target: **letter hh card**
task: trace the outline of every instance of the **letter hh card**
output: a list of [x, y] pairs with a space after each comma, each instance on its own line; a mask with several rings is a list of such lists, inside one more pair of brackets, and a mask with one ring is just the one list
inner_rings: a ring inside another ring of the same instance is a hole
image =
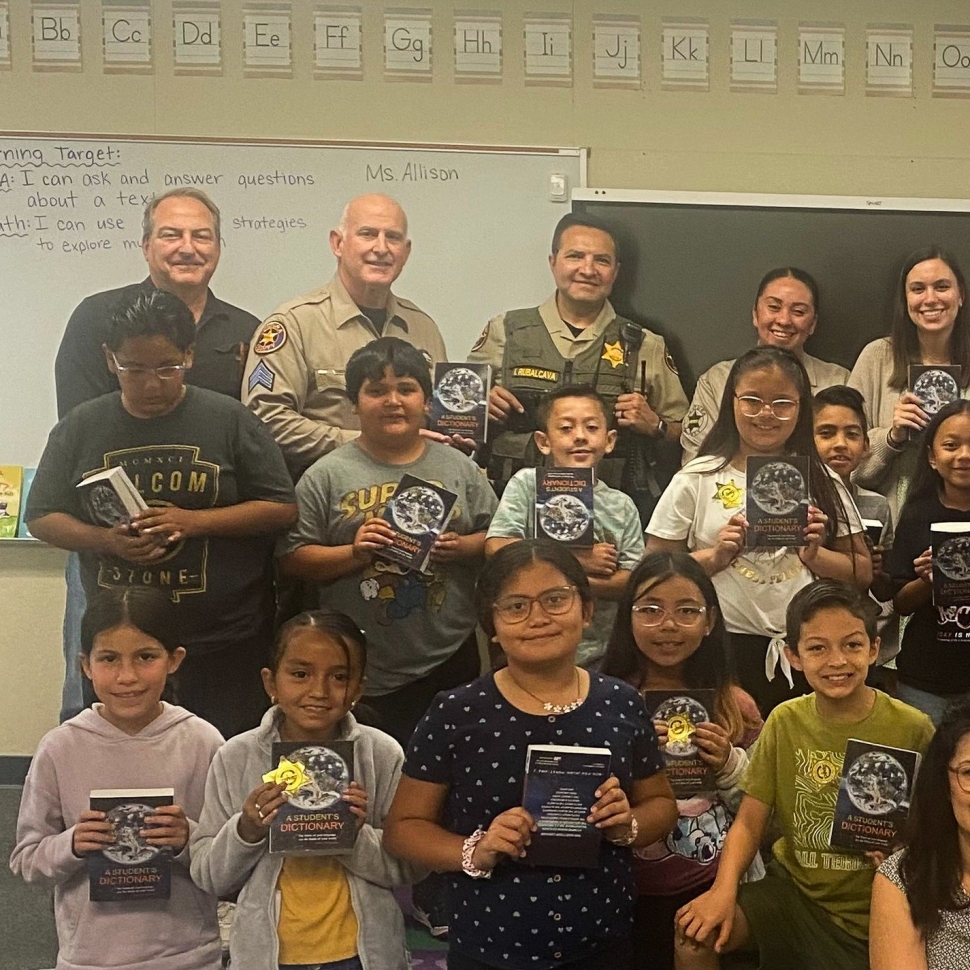
[[595, 791], [610, 775], [611, 751], [607, 748], [549, 745], [529, 745], [527, 749], [522, 805], [531, 814], [537, 825], [524, 859], [527, 864], [560, 867], [596, 867], [599, 863], [601, 832], [585, 820], [596, 800]]
[[393, 497], [386, 505], [383, 517], [391, 526], [394, 532], [393, 545], [384, 548], [379, 555], [383, 559], [400, 564], [412, 571], [422, 571], [426, 566], [433, 546], [438, 537], [444, 532], [457, 500], [457, 494], [449, 490], [406, 473], [401, 479]]
[[149, 827], [145, 820], [159, 808], [174, 804], [174, 788], [134, 789], [91, 790], [90, 809], [105, 812], [107, 819], [113, 826], [114, 842], [101, 851], [87, 855], [90, 902], [112, 902], [166, 899], [170, 898], [172, 854], [171, 848], [152, 846], [140, 833]]
[[854, 851], [889, 851], [897, 841], [909, 813], [914, 781], [921, 758], [917, 752], [850, 738], [847, 743], [830, 840], [833, 847]]
[[13, 538], [17, 536], [19, 514], [22, 503], [21, 499], [23, 470], [21, 466], [0, 466], [0, 538]]
[[714, 722], [715, 692], [712, 688], [676, 691], [643, 691], [643, 698], [653, 720], [663, 720], [667, 726], [667, 740], [662, 749], [667, 776], [677, 798], [687, 798], [702, 792], [712, 792], [715, 787], [713, 770], [700, 756], [694, 737], [697, 725], [702, 722]]
[[587, 468], [536, 468], [536, 499], [535, 532], [537, 538], [549, 538], [567, 545], [581, 547], [591, 547], [594, 543], [593, 491], [594, 485], [594, 470]]
[[804, 530], [808, 522], [809, 488], [809, 461], [807, 456], [786, 456], [748, 457], [746, 465], [746, 516], [748, 523], [746, 538], [746, 547], [788, 547], [805, 546]]
[[970, 603], [970, 522], [945, 522], [930, 524], [931, 537], [933, 573], [933, 604], [937, 607], [963, 606]]
[[273, 767], [264, 777], [264, 781], [285, 782], [287, 801], [278, 811], [269, 831], [269, 853], [296, 854], [337, 854], [351, 851], [357, 836], [356, 817], [341, 797], [354, 778], [354, 742], [349, 740], [336, 740], [325, 742], [274, 742], [272, 748]]
[[439, 362], [435, 365], [433, 398], [430, 411], [430, 426], [432, 430], [449, 435], [457, 434], [483, 443], [486, 439], [488, 411], [488, 400], [491, 382], [491, 366], [487, 364]]
[[920, 400], [922, 408], [927, 414], [934, 415], [946, 405], [960, 398], [961, 365], [924, 365], [910, 364], [908, 371], [910, 389]]

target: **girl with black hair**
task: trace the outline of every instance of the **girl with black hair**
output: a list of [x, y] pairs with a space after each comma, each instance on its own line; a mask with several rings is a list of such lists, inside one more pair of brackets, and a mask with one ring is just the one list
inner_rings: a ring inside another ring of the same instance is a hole
[[[843, 484], [820, 460], [815, 447], [810, 383], [803, 366], [791, 351], [760, 346], [739, 357], [730, 370], [717, 419], [695, 459], [684, 466], [667, 487], [647, 528], [647, 551], [689, 552], [712, 578], [723, 608], [736, 671], [741, 686], [752, 695], [765, 715], [780, 701], [808, 690], [802, 677], [788, 665], [783, 652], [785, 609], [793, 594], [816, 576], [853, 582], [865, 589], [871, 581], [871, 563], [860, 518]], [[748, 456], [781, 456], [786, 454], [808, 456], [810, 504], [805, 546], [792, 550], [745, 547], [745, 470]], [[775, 676], [780, 664], [784, 677]]]
[[[397, 742], [383, 732], [358, 723], [351, 712], [363, 692], [366, 645], [363, 633], [347, 615], [326, 609], [298, 614], [279, 629], [270, 666], [262, 671], [265, 689], [273, 705], [259, 727], [231, 739], [215, 757], [206, 782], [205, 806], [192, 840], [192, 876], [200, 885], [222, 897], [239, 892], [229, 943], [231, 964], [253, 970], [313, 967], [322, 970], [408, 970], [402, 913], [390, 889], [413, 881], [411, 869], [390, 857], [382, 848], [382, 829], [400, 774], [403, 753]], [[357, 819], [358, 833], [352, 851], [339, 855], [269, 855], [267, 845], [268, 830], [285, 799], [285, 784], [261, 781], [271, 766], [273, 741], [325, 742], [336, 739], [354, 740], [354, 780], [341, 796]]]
[[[753, 698], [734, 684], [729, 672], [725, 630], [714, 586], [700, 565], [687, 553], [649, 553], [634, 570], [619, 605], [612, 637], [602, 667], [602, 673], [625, 680], [639, 690], [675, 691], [706, 688], [715, 690], [715, 704], [709, 720], [697, 726], [694, 737], [700, 757], [715, 771], [713, 790], [678, 800], [679, 820], [672, 833], [661, 841], [635, 850], [638, 895], [634, 932], [637, 970], [671, 970], [674, 957], [674, 915], [680, 907], [710, 887], [716, 874], [724, 837], [741, 800], [740, 781], [748, 762], [746, 750], [756, 739], [763, 723]], [[653, 721], [661, 746], [667, 742], [667, 724]]]
[[889, 857], [880, 868], [873, 882], [870, 922], [870, 970], [967, 970], [970, 966], [970, 702], [965, 701], [948, 709], [925, 753], [916, 779], [905, 848]]
[[932, 418], [921, 438], [911, 490], [901, 514], [887, 566], [897, 590], [892, 603], [901, 616], [911, 616], [903, 634], [900, 652], [896, 659], [899, 698], [928, 714], [938, 724], [948, 703], [970, 690], [970, 660], [967, 655], [966, 607], [934, 607], [932, 600], [933, 569], [930, 525], [943, 522], [970, 523], [970, 401], [960, 399], [945, 406]]
[[[412, 737], [403, 775], [385, 831], [386, 845], [395, 855], [450, 875], [449, 970], [473, 970], [568, 967], [572, 970], [623, 970], [630, 967], [634, 887], [630, 846], [650, 845], [670, 830], [676, 816], [675, 802], [664, 774], [655, 734], [641, 698], [631, 685], [576, 666], [576, 650], [594, 605], [584, 567], [564, 547], [548, 540], [532, 539], [507, 545], [485, 562], [476, 591], [479, 623], [504, 652], [508, 665], [471, 683], [439, 694]], [[598, 866], [589, 869], [529, 865], [529, 846], [535, 823], [522, 804], [526, 749], [535, 743], [611, 748], [611, 776], [597, 788], [587, 819], [603, 833]]]
[[[218, 970], [222, 960], [215, 897], [194, 885], [189, 875], [190, 820], [199, 818], [203, 801], [203, 778], [223, 740], [214, 727], [182, 708], [161, 700], [169, 678], [185, 658], [177, 609], [167, 596], [156, 590], [133, 587], [106, 590], [91, 599], [81, 624], [82, 673], [91, 681], [98, 702], [44, 736], [32, 760], [22, 798], [11, 868], [29, 882], [53, 887], [59, 944], [58, 967], [122, 967], [132, 970]], [[90, 901], [86, 857], [114, 844], [116, 829], [104, 812], [90, 810], [90, 792], [101, 789], [174, 788], [174, 805], [160, 807], [145, 819], [148, 845], [171, 848], [173, 855], [170, 898], [99, 903]]]

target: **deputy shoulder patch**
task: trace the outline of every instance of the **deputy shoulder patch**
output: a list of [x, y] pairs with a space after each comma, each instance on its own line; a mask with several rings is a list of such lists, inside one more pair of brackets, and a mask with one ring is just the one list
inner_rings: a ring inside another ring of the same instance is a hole
[[476, 352], [482, 348], [487, 340], [490, 328], [490, 323], [487, 323], [482, 332], [475, 342], [471, 349], [472, 352]]
[[680, 376], [675, 362], [669, 350], [665, 346], [664, 357], [664, 362], [668, 369], [675, 375]]
[[265, 325], [260, 332], [253, 344], [254, 353], [260, 356], [267, 355], [279, 350], [286, 343], [288, 335], [286, 330], [282, 323], [274, 321]]
[[261, 386], [272, 392], [275, 382], [275, 374], [265, 361], [260, 360], [249, 376], [247, 383], [248, 389], [251, 394], [257, 386]]
[[683, 422], [683, 430], [688, 435], [693, 435], [700, 431], [706, 422], [707, 416], [705, 409], [699, 404], [696, 403], [691, 405]]

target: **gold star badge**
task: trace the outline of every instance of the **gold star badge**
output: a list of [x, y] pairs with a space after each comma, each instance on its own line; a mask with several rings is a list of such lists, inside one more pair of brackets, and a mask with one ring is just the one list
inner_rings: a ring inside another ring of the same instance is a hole
[[619, 341], [609, 344], [605, 344], [602, 359], [608, 361], [614, 369], [623, 364], [624, 358], [624, 354]]
[[268, 772], [261, 777], [264, 782], [278, 784], [285, 784], [287, 793], [295, 793], [310, 780], [303, 763], [299, 761], [291, 762], [285, 756], [281, 756], [277, 768]]
[[743, 490], [732, 480], [727, 483], [716, 483], [716, 490], [714, 499], [721, 501], [723, 508], [727, 510], [741, 507]]

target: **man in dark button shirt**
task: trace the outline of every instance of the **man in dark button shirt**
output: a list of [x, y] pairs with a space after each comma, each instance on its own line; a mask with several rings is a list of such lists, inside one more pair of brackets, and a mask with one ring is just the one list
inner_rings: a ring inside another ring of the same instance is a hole
[[[103, 347], [109, 333], [111, 317], [118, 304], [129, 303], [139, 290], [157, 288], [173, 294], [190, 308], [196, 323], [193, 367], [185, 372], [185, 381], [239, 399], [243, 364], [259, 319], [246, 311], [217, 299], [207, 287], [220, 259], [220, 211], [204, 191], [191, 188], [177, 188], [153, 197], [144, 211], [142, 247], [150, 274], [143, 282], [90, 295], [79, 304], [70, 317], [55, 360], [55, 378], [58, 418], [63, 419], [75, 406], [119, 389], [118, 379], [109, 371]], [[77, 554], [71, 554], [66, 567], [67, 593], [64, 626], [65, 681], [62, 693], [61, 721], [76, 715], [82, 707], [81, 676], [78, 664], [80, 645], [80, 622], [86, 603], [79, 576]]]
[[144, 213], [142, 247], [149, 270], [149, 279], [132, 285], [98, 293], [84, 299], [72, 313], [55, 359], [55, 380], [59, 419], [80, 403], [118, 389], [118, 382], [108, 369], [102, 348], [113, 309], [121, 302], [130, 300], [136, 290], [156, 287], [179, 297], [192, 311], [197, 330], [193, 368], [186, 373], [186, 382], [240, 398], [242, 368], [248, 347], [259, 320], [254, 315], [216, 298], [208, 287], [220, 258], [220, 217], [218, 208], [202, 190], [180, 187], [152, 198]]

